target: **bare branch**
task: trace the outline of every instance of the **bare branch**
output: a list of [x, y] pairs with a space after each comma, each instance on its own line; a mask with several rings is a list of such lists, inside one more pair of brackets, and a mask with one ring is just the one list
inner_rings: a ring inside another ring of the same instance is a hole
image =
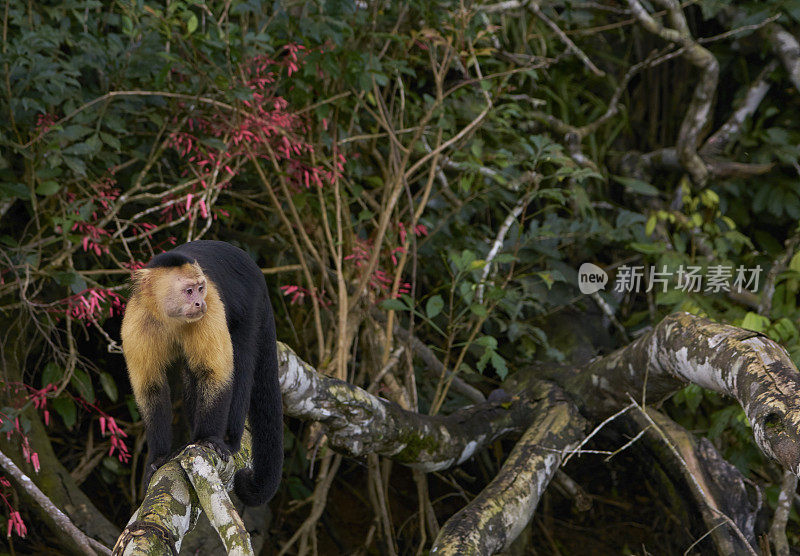
[[683, 55], [691, 64], [697, 67], [700, 73], [691, 103], [687, 109], [680, 128], [676, 147], [681, 164], [690, 174], [696, 185], [703, 185], [709, 177], [709, 170], [697, 151], [702, 135], [710, 122], [712, 105], [716, 92], [719, 76], [719, 63], [709, 50], [700, 45], [691, 35], [680, 5], [676, 0], [659, 0], [667, 9], [670, 20], [674, 28], [665, 27], [648, 13], [638, 0], [628, 0], [628, 4], [639, 21], [647, 30], [665, 40], [680, 44], [684, 47]]
[[783, 475], [780, 493], [777, 506], [769, 533], [770, 540], [775, 548], [775, 556], [789, 556], [790, 552], [789, 546], [786, 534], [786, 528], [795, 492], [797, 488], [798, 478], [795, 474], [788, 470], [786, 470]]
[[483, 303], [483, 298], [486, 282], [493, 268], [493, 262], [503, 245], [506, 235], [514, 223], [519, 217], [530, 199], [530, 195], [527, 193], [521, 197], [513, 208], [506, 217], [498, 232], [496, 237], [485, 259], [485, 263], [476, 293], [476, 299], [478, 303]]
[[55, 506], [30, 478], [21, 471], [11, 459], [7, 457], [4, 453], [0, 452], [0, 465], [35, 501], [53, 520], [62, 531], [71, 538], [72, 542], [85, 554], [90, 555], [111, 553], [107, 548], [86, 536], [83, 532], [79, 530], [65, 514]]
[[428, 471], [444, 469], [462, 462], [507, 432], [524, 430], [532, 417], [532, 407], [523, 398], [514, 398], [509, 407], [505, 400], [492, 401], [462, 409], [448, 416], [431, 416], [404, 410], [396, 404], [370, 394], [364, 390], [346, 382], [321, 375], [296, 355], [290, 348], [279, 342], [279, 361], [281, 368], [281, 383], [286, 414], [301, 419], [318, 421], [323, 424], [329, 445], [336, 450], [352, 457], [361, 457], [371, 453], [385, 455], [412, 468]]
[[769, 75], [777, 66], [777, 62], [771, 61], [764, 68], [757, 78], [749, 87], [742, 104], [716, 132], [708, 138], [700, 152], [703, 156], [720, 154], [729, 143], [740, 135], [744, 124], [756, 111], [771, 86], [767, 81]]
[[778, 55], [792, 82], [796, 89], [800, 92], [800, 43], [794, 35], [777, 23], [771, 23], [765, 27], [762, 33], [770, 43], [774, 52]]
[[605, 72], [598, 68], [584, 52], [549, 18], [543, 13], [537, 3], [532, 2], [529, 7], [538, 17], [548, 25], [565, 44], [569, 51], [573, 52], [591, 72], [600, 77], [604, 76]]
[[568, 378], [551, 371], [544, 372], [580, 400], [581, 408], [595, 415], [603, 416], [614, 412], [628, 403], [627, 393], [641, 400], [645, 388], [648, 399], [658, 400], [673, 393], [685, 383], [690, 382], [736, 399], [743, 408], [752, 426], [756, 443], [763, 452], [797, 474], [800, 469], [800, 401], [794, 393], [800, 390], [800, 373], [783, 347], [764, 335], [732, 326], [717, 323], [686, 313], [676, 313], [665, 318], [649, 332], [622, 349], [590, 363], [577, 374]]

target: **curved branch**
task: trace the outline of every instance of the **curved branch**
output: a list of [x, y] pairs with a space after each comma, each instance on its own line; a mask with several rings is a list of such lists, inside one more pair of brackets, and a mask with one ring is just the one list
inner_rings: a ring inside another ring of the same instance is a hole
[[[372, 453], [384, 455], [411, 467], [427, 471], [440, 470], [462, 462], [501, 436], [514, 431], [523, 431], [552, 396], [554, 386], [535, 383], [521, 396], [495, 395], [493, 400], [462, 409], [448, 416], [429, 416], [404, 410], [395, 404], [342, 381], [321, 375], [297, 356], [291, 348], [279, 342], [279, 369], [285, 414], [302, 419], [320, 421], [327, 435], [329, 446], [354, 458]], [[214, 451], [198, 445], [190, 445], [156, 472], [148, 488], [143, 502], [118, 540], [113, 554], [161, 554], [179, 550], [184, 537], [194, 526], [201, 512], [205, 511], [230, 554], [252, 554], [248, 536], [239, 516], [227, 495], [235, 471], [246, 466], [251, 458], [251, 436], [246, 431], [239, 454], [224, 463]]]
[[227, 492], [232, 486], [232, 479], [235, 471], [244, 467], [249, 459], [250, 435], [246, 433], [242, 440], [243, 448], [236, 457], [223, 461], [215, 451], [202, 445], [189, 445], [179, 454], [160, 468], [152, 478], [141, 506], [134, 513], [119, 538], [113, 550], [113, 556], [169, 554], [178, 554], [185, 535], [194, 527], [201, 512], [205, 512], [211, 524], [218, 533], [227, 553], [239, 556], [253, 556], [253, 551], [247, 531]]
[[583, 408], [596, 415], [607, 415], [629, 403], [628, 394], [641, 401], [662, 399], [690, 382], [736, 399], [743, 408], [752, 426], [756, 443], [762, 451], [796, 474], [800, 474], [800, 399], [796, 394], [800, 389], [800, 374], [784, 348], [776, 342], [759, 333], [715, 322], [686, 313], [676, 313], [665, 318], [650, 331], [627, 346], [576, 371], [566, 378], [563, 373], [548, 371], [548, 375], [578, 399]]
[[318, 374], [310, 365], [303, 361], [287, 346], [278, 342], [281, 377], [285, 414], [302, 419], [319, 421], [323, 425], [331, 447], [347, 456], [358, 457], [373, 453], [388, 456], [394, 460], [416, 469], [427, 471], [441, 470], [461, 463], [505, 433], [525, 430], [534, 414], [533, 403], [541, 394], [532, 393], [531, 399], [518, 398], [489, 401], [462, 409], [448, 416], [430, 416], [405, 410], [394, 403], [370, 394], [364, 390], [349, 383]]
[[761, 507], [761, 494], [757, 493], [755, 504], [751, 501], [744, 478], [738, 470], [724, 459], [708, 439], [698, 438], [664, 414], [654, 409], [638, 407], [636, 412], [631, 412], [615, 423], [629, 434], [644, 430], [645, 441], [658, 458], [664, 462], [668, 475], [676, 475], [684, 482], [690, 493], [686, 500], [696, 507], [701, 517], [705, 534], [698, 538], [692, 546], [699, 544], [708, 535], [718, 554], [755, 554], [753, 547], [757, 546], [755, 530], [756, 519]]
[[475, 555], [492, 554], [507, 548], [529, 522], [540, 499], [560, 465], [565, 452], [575, 448], [585, 435], [586, 423], [572, 403], [560, 397], [556, 389], [549, 387], [548, 397], [540, 406], [540, 412], [517, 443], [499, 473], [477, 497], [448, 520], [442, 528], [431, 549], [431, 555]]
[[[546, 373], [568, 389], [580, 409], [596, 420], [630, 404], [631, 395], [641, 400], [665, 397], [689, 381], [736, 398], [745, 409], [760, 448], [796, 473], [800, 467], [800, 403], [795, 394], [800, 388], [800, 375], [781, 346], [757, 333], [682, 313], [669, 316], [642, 337], [614, 353], [577, 369], [539, 369], [528, 373], [520, 372], [504, 384], [507, 391], [497, 389], [487, 401], [442, 417], [416, 414], [345, 382], [319, 374], [284, 344], [278, 343], [281, 388], [286, 415], [321, 422], [332, 448], [349, 456], [382, 454], [413, 468], [429, 472], [459, 464], [502, 435], [514, 431], [526, 431], [498, 475], [480, 495], [445, 524], [435, 544], [436, 554], [490, 553], [506, 548], [531, 518], [539, 498], [560, 465], [566, 450], [574, 449], [584, 437], [585, 421], [571, 401], [566, 401], [558, 387], [540, 380]], [[242, 554], [248, 554], [247, 540], [233, 507], [226, 500], [233, 473], [250, 459], [248, 434], [235, 461], [223, 465], [215, 454], [203, 449], [202, 472], [191, 472], [192, 466], [171, 461], [157, 472], [144, 502], [125, 531], [129, 538], [134, 527], [142, 528], [136, 543], [147, 543], [148, 550], [171, 551], [193, 525], [202, 509], [221, 514], [212, 519], [221, 537]], [[705, 518], [723, 518], [744, 538], [749, 537], [749, 524], [743, 528], [720, 511]], [[699, 483], [700, 500], [707, 502], [709, 489]], [[690, 478], [699, 476], [693, 466], [686, 464]], [[184, 470], [195, 478], [193, 489]]]
[[777, 68], [777, 62], [773, 60], [766, 65], [756, 79], [749, 87], [742, 104], [716, 132], [707, 139], [701, 150], [701, 155], [707, 156], [721, 154], [727, 145], [741, 134], [745, 121], [754, 114], [769, 90], [771, 85], [768, 81], [769, 74]]

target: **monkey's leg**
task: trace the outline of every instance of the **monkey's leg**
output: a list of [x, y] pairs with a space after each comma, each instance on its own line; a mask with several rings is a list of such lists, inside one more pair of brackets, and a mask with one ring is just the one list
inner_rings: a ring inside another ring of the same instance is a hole
[[209, 383], [210, 374], [202, 370], [190, 369], [189, 374], [194, 376], [189, 377], [185, 388], [186, 406], [195, 409], [190, 417], [191, 429], [191, 443], [207, 443], [224, 458], [231, 454], [224, 439], [227, 423], [232, 393], [231, 383], [219, 385]]
[[172, 437], [171, 423], [172, 419], [172, 410], [169, 384], [165, 381], [161, 384], [154, 384], [145, 389], [142, 400], [138, 404], [143, 416], [149, 453], [146, 463], [142, 483], [145, 490], [153, 474], [167, 459], [170, 452]]

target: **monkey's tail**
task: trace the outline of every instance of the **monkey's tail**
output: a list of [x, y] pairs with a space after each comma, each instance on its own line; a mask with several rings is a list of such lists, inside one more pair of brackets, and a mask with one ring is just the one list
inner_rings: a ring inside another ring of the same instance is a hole
[[251, 395], [249, 413], [252, 453], [252, 468], [241, 469], [235, 476], [234, 486], [237, 496], [248, 506], [262, 505], [273, 497], [278, 488], [282, 474], [283, 454], [283, 434], [282, 399], [278, 375], [277, 347], [274, 339], [269, 339], [263, 353], [263, 359], [256, 369]]

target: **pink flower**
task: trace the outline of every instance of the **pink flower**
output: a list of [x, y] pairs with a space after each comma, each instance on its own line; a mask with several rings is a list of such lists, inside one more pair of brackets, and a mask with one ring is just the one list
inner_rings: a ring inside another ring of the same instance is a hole
[[11, 511], [9, 515], [8, 524], [8, 528], [7, 537], [11, 537], [12, 529], [19, 536], [23, 538], [26, 536], [27, 530], [19, 512], [15, 511]]

